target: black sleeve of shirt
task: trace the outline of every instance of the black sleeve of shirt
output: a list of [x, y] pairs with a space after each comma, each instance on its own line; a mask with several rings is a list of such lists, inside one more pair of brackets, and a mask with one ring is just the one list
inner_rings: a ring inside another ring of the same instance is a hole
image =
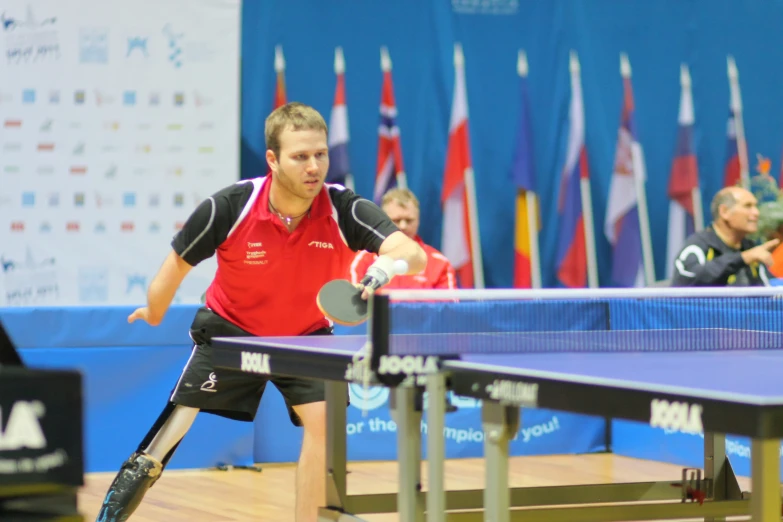
[[354, 251], [366, 250], [377, 254], [383, 241], [394, 232], [399, 230], [384, 212], [374, 203], [361, 197], [348, 189], [329, 187], [329, 194], [338, 215], [338, 224], [349, 247]]
[[249, 182], [233, 184], [219, 191], [200, 203], [187, 220], [183, 227], [172, 239], [171, 245], [175, 252], [189, 264], [195, 266], [202, 261], [211, 257], [228, 236], [230, 230], [239, 217], [253, 190], [254, 185]]
[[[749, 273], [750, 286], [767, 286], [771, 276], [770, 275], [769, 271], [763, 263], [752, 263], [749, 267]], [[742, 242], [741, 250], [744, 251], [752, 248], [761, 244], [746, 237]]]
[[707, 255], [710, 247], [700, 235], [694, 235], [686, 243], [674, 262], [675, 266], [671, 286], [726, 286], [731, 275], [735, 274], [746, 265], [745, 264], [740, 252], [731, 252], [719, 255], [711, 260], [707, 260]]

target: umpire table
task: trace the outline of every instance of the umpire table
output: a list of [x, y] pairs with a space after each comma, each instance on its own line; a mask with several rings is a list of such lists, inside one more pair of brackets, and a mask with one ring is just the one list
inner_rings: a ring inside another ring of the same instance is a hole
[[[319, 513], [319, 521], [359, 521], [362, 514], [397, 512], [403, 522], [459, 522], [656, 520], [690, 518], [721, 520], [731, 516], [749, 516], [755, 521], [781, 520], [780, 441], [783, 435], [783, 288], [701, 289], [651, 288], [624, 290], [392, 290], [372, 297], [366, 335], [215, 338], [214, 365], [222, 369], [263, 375], [274, 374], [326, 381], [327, 425], [327, 502]], [[517, 434], [525, 408], [542, 408], [639, 422], [664, 429], [704, 435], [704, 466], [698, 469], [685, 468], [670, 481], [508, 488], [509, 440]], [[398, 493], [351, 495], [347, 493], [346, 401], [350, 382], [392, 388], [390, 405], [397, 427]], [[485, 489], [447, 491], [444, 485], [445, 437], [445, 399], [447, 391], [480, 400], [484, 435]], [[742, 492], [725, 451], [725, 433], [751, 438], [751, 492]], [[425, 410], [427, 422], [428, 490], [422, 491], [422, 450], [421, 421]]]

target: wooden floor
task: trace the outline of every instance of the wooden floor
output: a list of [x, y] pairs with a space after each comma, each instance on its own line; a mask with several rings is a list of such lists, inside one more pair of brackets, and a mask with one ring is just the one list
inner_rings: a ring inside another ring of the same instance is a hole
[[[294, 465], [267, 465], [259, 472], [244, 470], [216, 471], [185, 471], [167, 470], [148, 494], [129, 522], [178, 522], [236, 522], [240, 521], [293, 522]], [[516, 457], [511, 459], [509, 481], [512, 486], [535, 486], [668, 480], [677, 480], [681, 472], [680, 466], [634, 459], [607, 454], [577, 456]], [[348, 494], [395, 492], [396, 486], [397, 462], [353, 462], [349, 465]], [[461, 459], [447, 462], [447, 489], [462, 489], [483, 488], [483, 459]], [[80, 494], [80, 511], [88, 521], [94, 520], [107, 489], [114, 477], [113, 472], [86, 475], [86, 484]], [[399, 520], [396, 515], [364, 515], [369, 522], [390, 522]], [[742, 490], [749, 490], [749, 479], [739, 478]], [[422, 472], [426, 483], [426, 463]]]

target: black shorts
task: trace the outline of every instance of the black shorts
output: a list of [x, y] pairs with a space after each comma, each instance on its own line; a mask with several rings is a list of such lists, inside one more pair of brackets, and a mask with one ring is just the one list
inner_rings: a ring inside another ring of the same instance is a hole
[[[174, 388], [170, 399], [172, 403], [200, 409], [205, 412], [241, 421], [253, 421], [267, 382], [271, 381], [278, 389], [284, 397], [291, 421], [296, 426], [301, 426], [301, 421], [292, 408], [296, 406], [325, 400], [325, 386], [323, 381], [277, 376], [267, 377], [224, 369], [216, 370], [211, 362], [211, 355], [214, 349], [210, 341], [215, 337], [228, 337], [253, 336], [206, 308], [200, 308], [191, 326], [190, 335], [195, 345], [182, 373]], [[310, 335], [330, 335], [333, 329], [327, 328], [315, 332]]]

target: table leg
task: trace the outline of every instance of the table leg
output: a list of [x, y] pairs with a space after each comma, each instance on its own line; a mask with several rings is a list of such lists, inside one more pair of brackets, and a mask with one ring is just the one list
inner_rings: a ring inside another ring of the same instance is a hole
[[424, 504], [422, 499], [421, 486], [421, 412], [416, 411], [415, 402], [417, 390], [411, 386], [402, 385], [394, 389], [394, 402], [393, 406], [397, 429], [399, 475], [398, 511], [400, 520], [407, 522], [424, 522]]
[[326, 414], [326, 505], [330, 508], [341, 510], [345, 507], [347, 488], [346, 478], [347, 474], [347, 439], [346, 430], [347, 414], [346, 409], [347, 387], [346, 382], [326, 381], [325, 386]]
[[482, 407], [482, 422], [485, 435], [484, 444], [486, 480], [484, 498], [484, 522], [510, 522], [510, 494], [508, 486], [508, 447], [509, 439], [519, 428], [520, 409], [516, 407], [508, 407], [492, 401], [484, 401]]
[[428, 489], [426, 505], [427, 515], [427, 522], [446, 522], [445, 486], [444, 481], [445, 450], [444, 430], [445, 426], [446, 384], [446, 377], [443, 373], [437, 372], [427, 376], [426, 390], [427, 394], [427, 450], [428, 472]]
[[[725, 468], [727, 462], [725, 450], [725, 435], [712, 433], [704, 433], [704, 461], [705, 479], [713, 481], [712, 496], [713, 500], [723, 500], [727, 498], [726, 491]], [[705, 522], [725, 522], [725, 517], [716, 517], [714, 518], [705, 518]]]
[[752, 439], [751, 468], [752, 489], [751, 494], [751, 521], [756, 522], [779, 522], [781, 518], [780, 467], [780, 439]]

